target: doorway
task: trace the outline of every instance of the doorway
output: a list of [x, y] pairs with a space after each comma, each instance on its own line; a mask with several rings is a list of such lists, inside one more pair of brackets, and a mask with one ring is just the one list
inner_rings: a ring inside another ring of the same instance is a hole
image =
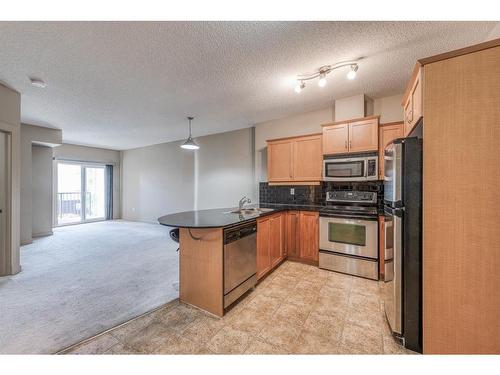
[[105, 165], [100, 165], [65, 162], [57, 162], [57, 191], [56, 195], [57, 215], [57, 226], [89, 222], [94, 221], [105, 220], [106, 196], [105, 169]]

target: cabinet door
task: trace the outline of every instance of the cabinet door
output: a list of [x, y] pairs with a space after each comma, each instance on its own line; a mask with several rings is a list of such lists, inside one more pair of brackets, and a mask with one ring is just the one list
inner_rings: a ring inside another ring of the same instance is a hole
[[364, 120], [356, 122], [349, 123], [349, 152], [378, 151], [378, 118], [375, 119]]
[[284, 254], [284, 225], [283, 214], [279, 213], [280, 214], [272, 215], [269, 220], [270, 222], [270, 239], [269, 243], [270, 251], [270, 258], [271, 268], [275, 267], [279, 263], [283, 260]]
[[268, 142], [268, 182], [274, 182], [291, 181], [293, 177], [292, 173], [293, 141], [291, 140], [285, 140], [281, 141]]
[[286, 217], [286, 238], [285, 242], [286, 246], [286, 255], [292, 258], [300, 258], [299, 245], [299, 229], [298, 225], [299, 221], [299, 211], [288, 211]]
[[319, 212], [300, 211], [299, 218], [299, 236], [300, 258], [313, 261], [318, 261], [319, 257]]
[[293, 181], [321, 181], [322, 177], [322, 163], [323, 159], [322, 152], [322, 136], [320, 135], [297, 138], [294, 143], [293, 174]]
[[404, 123], [400, 123], [391, 125], [383, 126], [379, 127], [379, 178], [384, 180], [384, 151], [386, 146], [393, 140], [404, 136], [403, 131]]
[[414, 84], [411, 95], [412, 99], [412, 124], [412, 128], [418, 121], [423, 114], [422, 109], [422, 85], [421, 74], [419, 73]]
[[270, 220], [268, 216], [257, 221], [257, 258], [256, 262], [257, 266], [257, 278], [259, 279], [265, 275], [271, 269], [270, 248]]
[[346, 153], [350, 150], [348, 149], [349, 131], [349, 126], [346, 122], [345, 124], [332, 125], [323, 127], [323, 154], [333, 154]]

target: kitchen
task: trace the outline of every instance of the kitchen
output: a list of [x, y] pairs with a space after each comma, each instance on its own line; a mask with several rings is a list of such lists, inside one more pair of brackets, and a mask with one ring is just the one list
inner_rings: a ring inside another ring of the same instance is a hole
[[[453, 197], [452, 185], [444, 179], [432, 179], [439, 167], [455, 161], [434, 159], [436, 147], [445, 147], [453, 138], [456, 142], [466, 136], [461, 132], [444, 132], [434, 124], [448, 103], [441, 101], [442, 90], [457, 77], [443, 74], [447, 67], [459, 70], [464, 79], [473, 74], [477, 85], [485, 84], [491, 76], [487, 67], [478, 73], [474, 68], [484, 55], [491, 55], [490, 63], [498, 58], [498, 40], [419, 60], [409, 81], [402, 103], [405, 120], [401, 123], [379, 124], [379, 116], [368, 116], [321, 125], [323, 133], [267, 140], [267, 160], [268, 182], [259, 184], [260, 200], [257, 206], [246, 207], [247, 199], [242, 198], [238, 210], [206, 210], [167, 215], [159, 218], [161, 224], [180, 228], [180, 300], [222, 318], [228, 308], [279, 267], [286, 259], [311, 265], [324, 269], [374, 280], [381, 280], [386, 321], [396, 341], [410, 350], [427, 353], [446, 353], [464, 350], [496, 351], [498, 338], [474, 347], [471, 341], [480, 340], [481, 334], [467, 343], [445, 344], [436, 333], [435, 324], [444, 318], [430, 303], [450, 306], [454, 302], [432, 286], [446, 269], [435, 270], [434, 265], [438, 260], [432, 252], [424, 253], [435, 246], [431, 241], [446, 235], [433, 229], [442, 213], [425, 202], [435, 200], [443, 190]], [[457, 105], [453, 124], [466, 128], [470, 124], [459, 120], [471, 115]], [[458, 86], [454, 89], [463, 96], [470, 95], [470, 91]], [[456, 338], [466, 334], [466, 328], [454, 330]], [[464, 219], [461, 212], [454, 218], [447, 218], [448, 223]], [[450, 287], [447, 280], [439, 280], [442, 289]], [[295, 192], [301, 192], [299, 204], [295, 199]], [[480, 305], [490, 305], [484, 299]]]
[[[500, 219], [492, 203], [498, 180], [500, 22], [156, 22], [25, 22], [0, 23], [0, 42], [10, 54], [1, 57], [5, 79], [0, 85], [2, 138], [5, 169], [0, 170], [4, 187], [1, 230], [8, 234], [0, 247], [1, 353], [106, 354], [498, 354], [500, 350], [498, 272], [500, 268], [496, 233]], [[80, 219], [72, 225], [57, 225], [56, 215], [63, 216], [64, 187], [57, 184], [64, 164], [75, 164], [79, 172], [68, 212]], [[73, 49], [53, 42], [65, 34]], [[402, 361], [424, 361], [431, 356], [410, 355]], [[99, 202], [101, 214], [92, 216], [92, 202]], [[104, 172], [94, 185], [91, 168]], [[22, 152], [20, 164], [8, 153]], [[13, 245], [18, 236], [23, 247]]]

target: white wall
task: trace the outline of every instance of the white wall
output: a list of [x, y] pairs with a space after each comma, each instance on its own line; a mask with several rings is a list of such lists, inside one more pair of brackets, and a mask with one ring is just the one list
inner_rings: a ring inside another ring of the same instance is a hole
[[57, 160], [67, 160], [85, 162], [90, 162], [113, 165], [113, 218], [118, 219], [122, 217], [121, 206], [121, 167], [120, 163], [121, 155], [120, 151], [69, 144], [62, 144], [62, 145], [54, 148], [54, 158]]
[[380, 115], [380, 123], [387, 123], [392, 122], [403, 121], [404, 116], [403, 111], [401, 104], [403, 94], [402, 94], [374, 99], [373, 103], [374, 111], [374, 115]]
[[7, 206], [2, 218], [9, 221], [10, 225], [7, 229], [6, 238], [7, 243], [0, 250], [0, 276], [15, 274], [21, 270], [20, 263], [20, 254], [19, 250], [20, 238], [20, 159], [21, 155], [20, 148], [20, 113], [21, 97], [19, 93], [1, 84], [0, 85], [0, 131], [6, 132], [10, 138], [11, 154], [10, 152], [11, 181], [8, 183]]
[[244, 196], [249, 197], [253, 202], [257, 200], [257, 195], [254, 174], [254, 144], [253, 139], [254, 127], [240, 130], [222, 133], [198, 138], [200, 149], [195, 152], [195, 176], [196, 180], [195, 199], [195, 205], [196, 209], [235, 207], [240, 199]]
[[51, 147], [33, 145], [32, 148], [32, 237], [48, 235], [52, 234], [53, 214], [53, 176], [52, 159], [53, 151]]
[[334, 117], [335, 121], [341, 121], [365, 117], [365, 97], [364, 93], [359, 95], [355, 95], [350, 97], [342, 98], [335, 100], [334, 111]]
[[[20, 239], [22, 245], [31, 243], [33, 235], [33, 207], [32, 203], [33, 199], [33, 164], [32, 147], [34, 143], [40, 143], [48, 145], [56, 145], [62, 143], [62, 134], [61, 130], [42, 127], [26, 124], [22, 124], [21, 127], [21, 228]], [[52, 162], [50, 162], [46, 168], [52, 168]], [[52, 208], [50, 214], [52, 218]]]
[[194, 206], [194, 155], [192, 151], [184, 150], [179, 147], [182, 142], [170, 142], [121, 152], [122, 154], [122, 219], [157, 223], [157, 218], [166, 214], [188, 210], [192, 210]]
[[197, 209], [235, 207], [239, 199], [245, 195], [256, 201], [256, 186], [254, 182], [253, 145], [253, 128], [239, 130], [196, 138], [196, 142], [201, 146], [198, 152], [180, 149], [181, 142], [170, 142], [142, 148], [124, 151], [122, 157], [123, 181], [122, 202], [124, 219], [157, 223], [158, 217], [166, 214]]

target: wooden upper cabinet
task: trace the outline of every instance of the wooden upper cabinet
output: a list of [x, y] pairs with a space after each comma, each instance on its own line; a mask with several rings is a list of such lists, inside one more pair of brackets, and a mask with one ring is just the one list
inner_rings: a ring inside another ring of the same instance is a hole
[[278, 264], [284, 259], [284, 227], [285, 223], [284, 216], [286, 216], [286, 213], [279, 213], [271, 216], [269, 220], [270, 222], [270, 238], [269, 242], [270, 254], [270, 258], [271, 268], [275, 267]]
[[349, 123], [349, 152], [353, 152], [378, 151], [378, 118], [372, 119]]
[[329, 154], [346, 153], [350, 150], [348, 149], [349, 131], [349, 126], [346, 122], [345, 124], [341, 124], [329, 126], [323, 128], [323, 154]]
[[422, 99], [423, 91], [422, 78], [423, 80], [422, 67], [418, 63], [414, 69], [411, 80], [408, 84], [403, 100], [402, 104], [404, 111], [404, 136], [408, 135], [418, 121], [423, 115], [423, 103]]
[[292, 161], [293, 163], [293, 147], [294, 145], [292, 140], [278, 140], [276, 141], [268, 142], [268, 180], [271, 182], [278, 182], [291, 181], [293, 178]]
[[299, 211], [288, 211], [286, 217], [286, 222], [285, 229], [286, 227], [285, 238], [285, 249], [286, 255], [292, 258], [300, 258], [299, 245]]
[[323, 125], [323, 154], [326, 155], [353, 153], [378, 150], [378, 124], [379, 116], [372, 116], [345, 122], [328, 124]]
[[319, 212], [300, 211], [299, 224], [299, 244], [300, 258], [317, 262], [319, 258]]
[[298, 138], [294, 140], [293, 178], [296, 181], [319, 181], [322, 177], [322, 161], [323, 159], [321, 151], [322, 146], [322, 136], [320, 135], [311, 136]]
[[273, 140], [267, 141], [268, 149], [268, 179], [269, 183], [317, 183], [322, 180], [322, 134], [314, 134], [312, 135]]
[[265, 274], [271, 270], [270, 243], [270, 216], [266, 216], [257, 220], [257, 255], [256, 259], [257, 273], [257, 277], [258, 279], [262, 278]]
[[404, 122], [400, 122], [394, 123], [379, 126], [379, 178], [384, 180], [384, 151], [386, 146], [393, 140], [404, 136]]

